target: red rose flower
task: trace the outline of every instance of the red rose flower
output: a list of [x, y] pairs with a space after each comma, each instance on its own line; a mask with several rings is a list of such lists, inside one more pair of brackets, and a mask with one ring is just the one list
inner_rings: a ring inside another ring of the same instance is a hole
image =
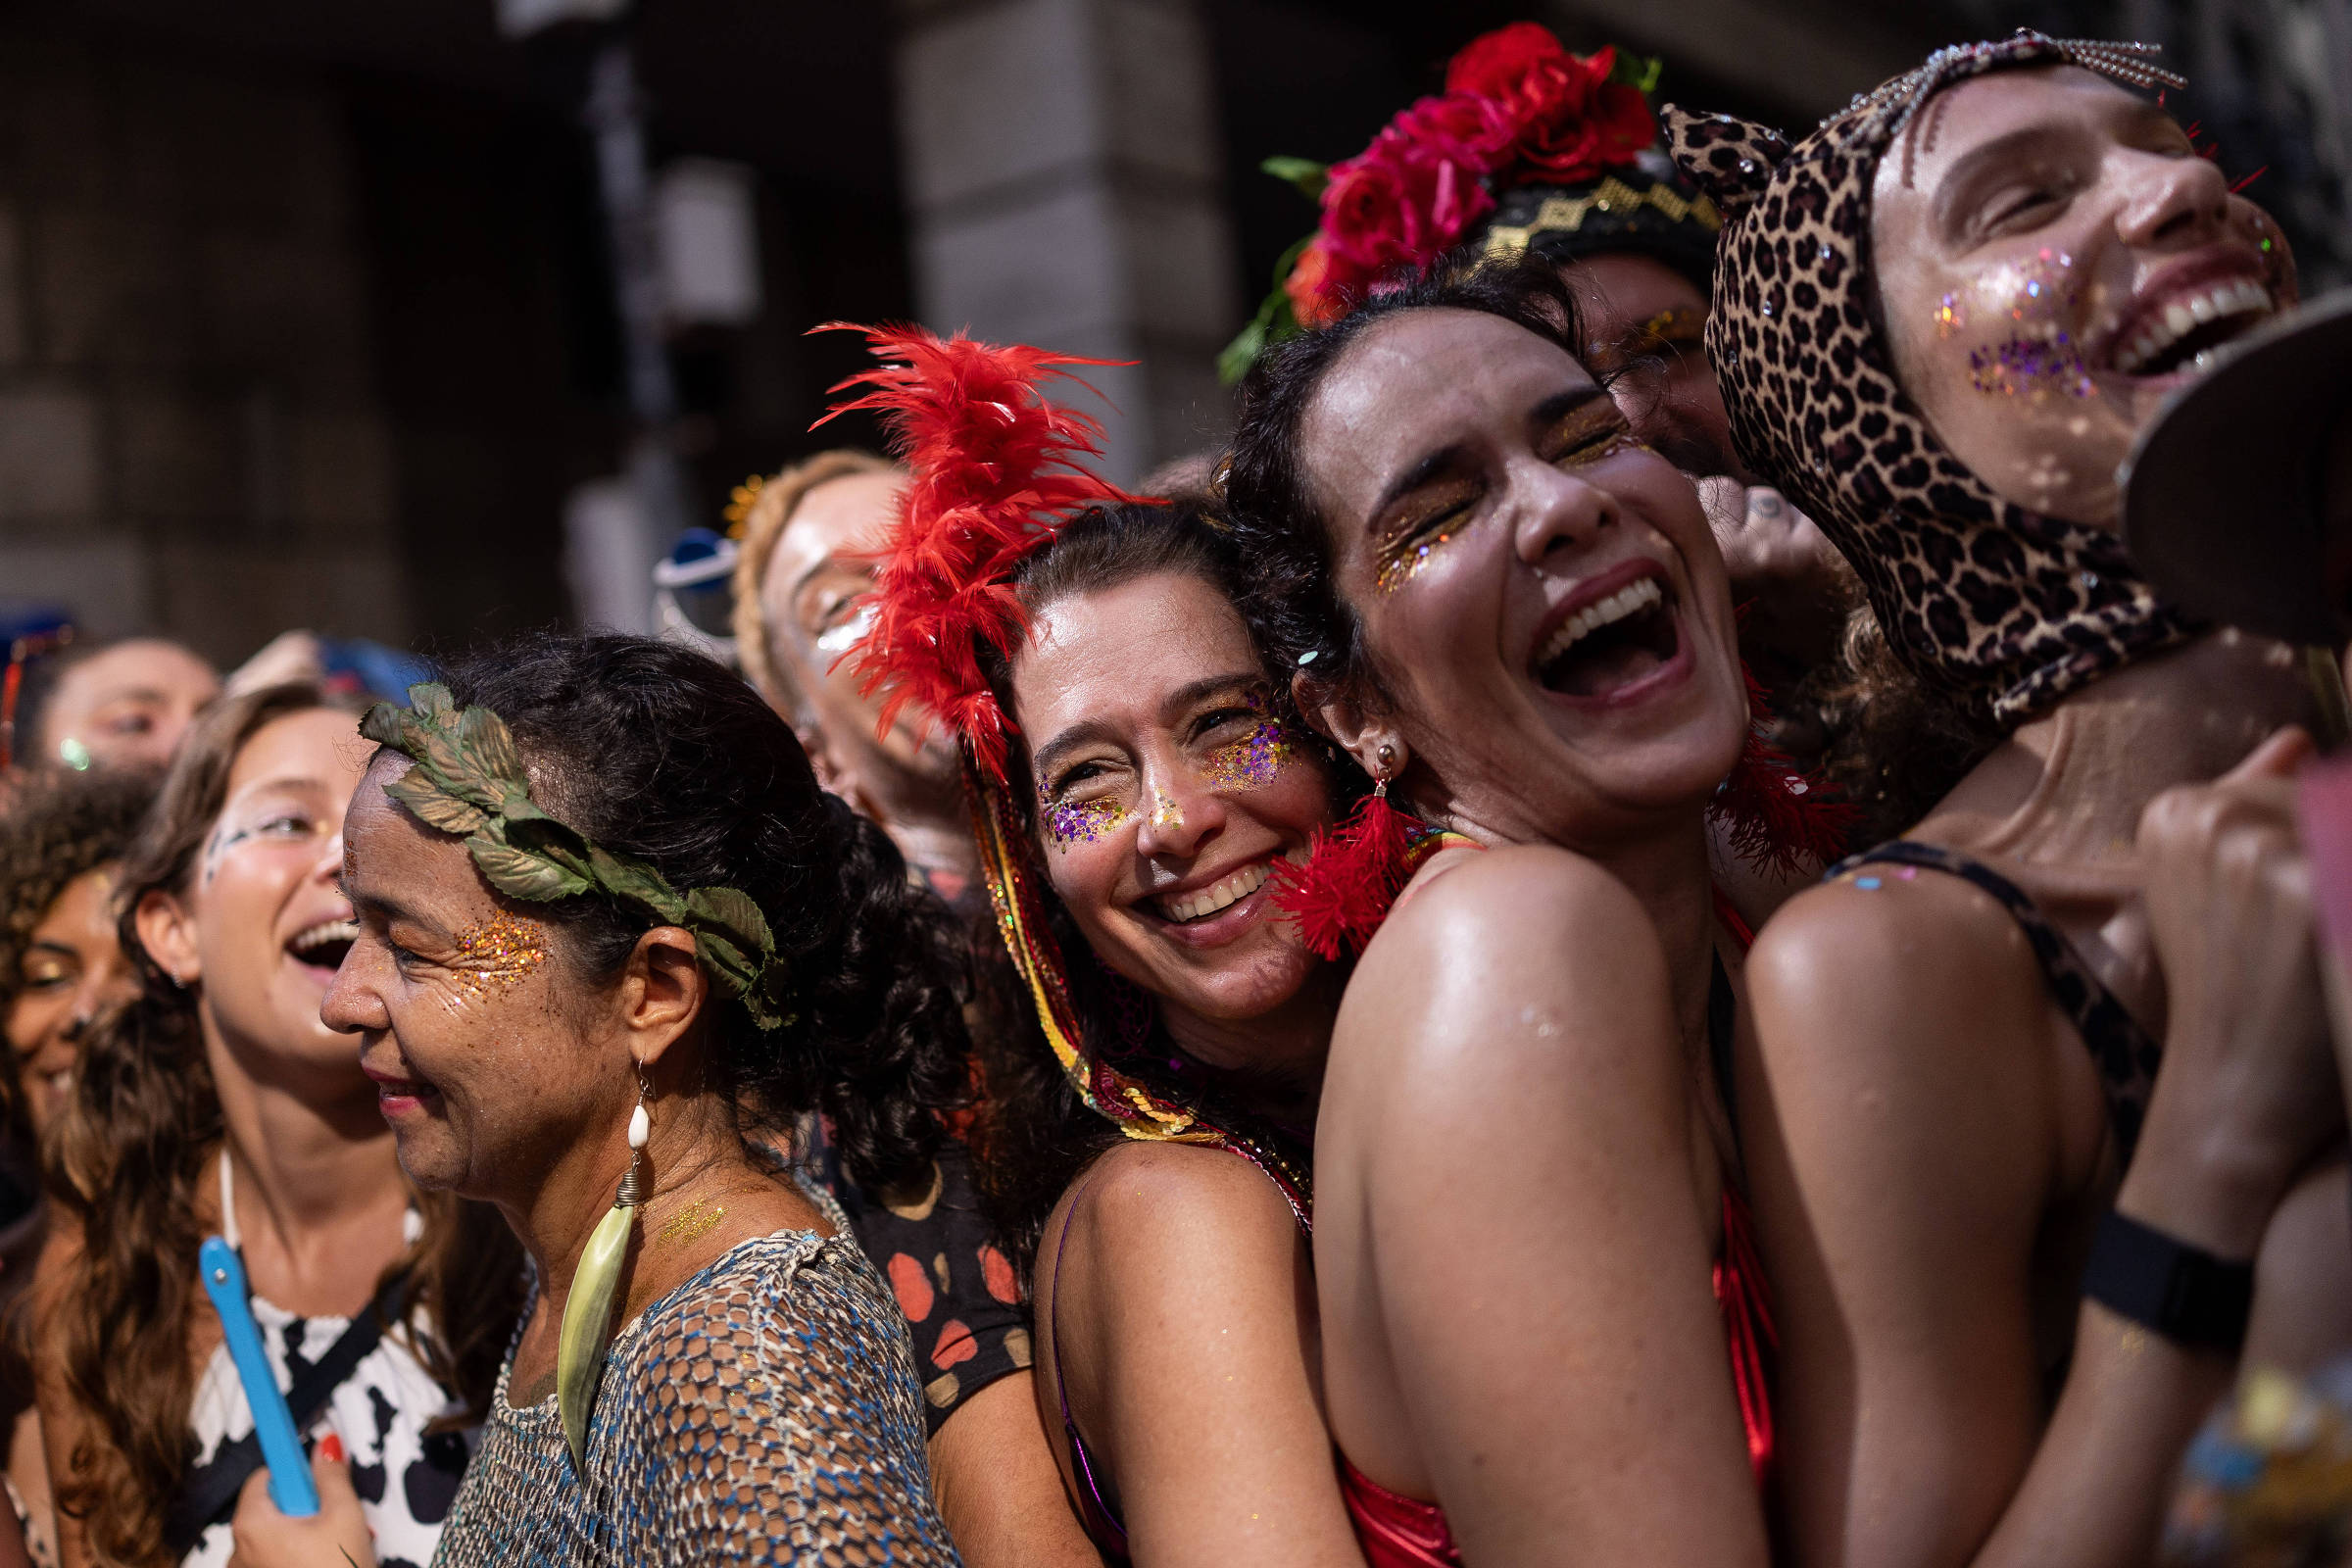
[[1298, 322], [1309, 328], [1323, 325], [1345, 314], [1347, 302], [1342, 293], [1339, 277], [1335, 276], [1333, 259], [1325, 239], [1319, 234], [1299, 253], [1283, 284]]
[[1331, 272], [1324, 293], [1344, 283], [1362, 285], [1395, 267], [1421, 267], [1457, 243], [1468, 227], [1494, 204], [1481, 179], [1509, 149], [1510, 129], [1476, 100], [1428, 98], [1418, 102], [1386, 127], [1363, 154], [1331, 168], [1323, 197], [1322, 241]]
[[1626, 165], [1657, 139], [1654, 118], [1642, 93], [1631, 84], [1608, 81], [1615, 65], [1615, 50], [1608, 46], [1588, 57], [1573, 56], [1541, 24], [1517, 23], [1487, 34], [1465, 47], [1448, 66], [1447, 91], [1485, 98], [1516, 129], [1508, 182], [1542, 179], [1564, 184], [1593, 178], [1607, 169]]

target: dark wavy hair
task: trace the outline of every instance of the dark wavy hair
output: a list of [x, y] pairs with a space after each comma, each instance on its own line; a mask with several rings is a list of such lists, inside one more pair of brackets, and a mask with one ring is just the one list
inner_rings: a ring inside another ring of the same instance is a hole
[[[511, 728], [544, 808], [603, 847], [646, 859], [675, 888], [737, 887], [761, 907], [789, 978], [788, 1022], [762, 1031], [736, 1001], [708, 1010], [707, 1059], [716, 1087], [734, 1102], [745, 1130], [786, 1133], [811, 1109], [827, 1116], [846, 1169], [861, 1185], [880, 1190], [921, 1175], [938, 1149], [943, 1115], [969, 1101], [969, 1043], [961, 1009], [966, 986], [956, 924], [943, 903], [916, 885], [890, 838], [821, 787], [791, 729], [742, 678], [704, 655], [664, 642], [631, 636], [541, 633], [486, 649], [447, 667], [443, 678], [457, 704], [487, 707]], [[616, 978], [649, 923], [644, 915], [594, 893], [533, 907], [567, 942], [571, 958], [592, 978]]]
[[1314, 679], [1342, 690], [1384, 696], [1387, 689], [1364, 645], [1359, 619], [1337, 591], [1330, 527], [1314, 498], [1300, 429], [1326, 377], [1368, 330], [1408, 312], [1443, 309], [1490, 315], [1523, 327], [1582, 363], [1582, 329], [1576, 300], [1554, 265], [1540, 257], [1469, 267], [1442, 268], [1369, 300], [1339, 320], [1294, 337], [1262, 356], [1240, 387], [1238, 419], [1219, 484], [1234, 541], [1250, 565], [1250, 589], [1238, 601], [1264, 662], [1275, 671], [1308, 670]]
[[[122, 867], [119, 937], [140, 979], [139, 994], [96, 1032], [78, 1062], [74, 1090], [52, 1139], [46, 1177], [51, 1196], [80, 1241], [64, 1276], [44, 1288], [38, 1355], [88, 1422], [54, 1488], [60, 1511], [82, 1520], [98, 1559], [133, 1565], [170, 1563], [164, 1523], [194, 1454], [189, 1423], [199, 1370], [190, 1353], [196, 1315], [204, 1309], [195, 1257], [203, 1238], [197, 1195], [225, 1130], [201, 1026], [199, 991], [177, 986], [141, 944], [134, 915], [148, 892], [183, 893], [225, 802], [230, 771], [247, 741], [273, 720], [320, 709], [356, 713], [354, 706], [302, 682], [223, 698], [200, 716], [182, 744]], [[414, 1194], [423, 1233], [378, 1284], [405, 1276], [403, 1298], [432, 1325], [428, 1335], [410, 1321], [390, 1326], [466, 1408], [448, 1426], [483, 1419], [521, 1299], [522, 1253], [496, 1210], [443, 1194]]]
[[[977, 928], [978, 965], [994, 1027], [984, 1033], [988, 1096], [972, 1137], [976, 1176], [1001, 1241], [1026, 1279], [1045, 1220], [1063, 1192], [1095, 1158], [1123, 1140], [1114, 1125], [1083, 1104], [1045, 1040], [993, 919]], [[1051, 543], [1025, 560], [1011, 582], [1019, 601], [1032, 615], [1058, 601], [1161, 573], [1197, 577], [1237, 606], [1248, 589], [1251, 569], [1223, 519], [1196, 498], [1164, 504], [1135, 503], [1090, 508], [1068, 520]], [[1045, 868], [1026, 741], [1016, 734], [1007, 767], [1008, 796], [1027, 831], [1023, 852], [1068, 980], [1073, 1004], [1088, 1042], [1172, 1099], [1193, 1103], [1205, 1121], [1240, 1140], [1278, 1150], [1303, 1166], [1305, 1153], [1214, 1090], [1177, 1084], [1159, 1065], [1167, 1056], [1150, 997], [1102, 963], [1052, 886]], [[1014, 711], [1009, 660], [984, 649], [982, 664], [1004, 711]], [[1308, 734], [1290, 706], [1286, 680], [1269, 681], [1275, 712], [1303, 735]]]
[[159, 785], [158, 775], [144, 770], [52, 771], [26, 777], [0, 815], [0, 1017], [5, 1017], [22, 989], [24, 957], [34, 931], [71, 882], [122, 858]]

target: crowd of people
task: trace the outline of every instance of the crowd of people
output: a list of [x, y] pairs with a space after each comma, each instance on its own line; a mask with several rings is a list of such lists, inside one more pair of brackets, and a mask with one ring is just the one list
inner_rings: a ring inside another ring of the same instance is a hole
[[[542, 632], [416, 667], [284, 638], [229, 677], [165, 640], [17, 648], [0, 734], [0, 1017], [7, 1039], [0, 1213], [7, 1564], [1199, 1564], [2315, 1565], [2352, 1562], [2352, 784], [2321, 751], [2346, 739], [2341, 658], [2352, 607], [2352, 312], [2301, 303], [2285, 238], [2173, 119], [2153, 50], [2027, 34], [1943, 50], [1802, 135], [1650, 102], [1656, 68], [1519, 23], [1477, 39], [1355, 159], [1283, 166], [1322, 214], [1226, 362], [1240, 384], [1224, 443], [1127, 491], [1098, 471], [1099, 429], [1059, 396], [1090, 361], [888, 324], [835, 407], [878, 416], [891, 452], [823, 452], [740, 493], [731, 667], [698, 648], [608, 632]], [[318, 1504], [291, 1508], [250, 1381], [198, 1258], [213, 1237], [233, 1250]], [[2267, 402], [2258, 436], [2189, 396], [2235, 367]], [[2249, 462], [2269, 469], [2262, 518], [2185, 503]]]

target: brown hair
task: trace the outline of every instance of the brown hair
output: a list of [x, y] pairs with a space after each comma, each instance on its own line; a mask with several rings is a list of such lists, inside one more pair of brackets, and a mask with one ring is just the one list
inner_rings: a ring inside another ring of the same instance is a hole
[[[190, 1466], [197, 1323], [200, 1181], [225, 1131], [193, 994], [177, 985], [143, 948], [133, 918], [145, 893], [185, 889], [200, 849], [225, 803], [229, 774], [244, 744], [272, 720], [318, 709], [356, 710], [308, 683], [286, 683], [222, 699], [196, 721], [165, 778], [156, 805], [123, 862], [120, 939], [140, 979], [139, 995], [98, 1032], [85, 1051], [48, 1155], [48, 1188], [81, 1246], [40, 1330], [42, 1358], [88, 1421], [54, 1488], [60, 1511], [82, 1520], [98, 1560], [130, 1564], [169, 1563], [164, 1523]], [[442, 1194], [419, 1194], [422, 1235], [385, 1276], [406, 1276], [410, 1323], [395, 1325], [427, 1369], [481, 1418], [520, 1300], [521, 1255], [497, 1213]], [[429, 1336], [413, 1327], [419, 1308], [433, 1326]]]
[[868, 473], [894, 474], [903, 471], [887, 459], [854, 448], [824, 452], [784, 469], [764, 481], [745, 516], [734, 578], [732, 622], [742, 668], [757, 689], [796, 727], [803, 722], [807, 698], [792, 675], [772, 659], [760, 597], [761, 581], [787, 524], [808, 493], [836, 478]]

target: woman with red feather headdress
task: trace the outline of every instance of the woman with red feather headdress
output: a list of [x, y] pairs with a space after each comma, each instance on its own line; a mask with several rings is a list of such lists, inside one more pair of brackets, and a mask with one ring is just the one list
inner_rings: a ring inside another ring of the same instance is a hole
[[1289, 717], [1235, 608], [1245, 567], [1220, 520], [1192, 505], [1137, 501], [1088, 471], [1094, 428], [1044, 395], [1079, 360], [893, 327], [867, 333], [882, 367], [853, 380], [890, 427], [911, 479], [882, 567], [858, 665], [896, 708], [910, 702], [948, 727], [960, 747], [997, 931], [1029, 1031], [989, 1064], [990, 1107], [973, 1139], [980, 1174], [1035, 1286], [1039, 1414], [1088, 1534], [1114, 1560], [1359, 1565], [1316, 1396], [1307, 1145], [1340, 978], [1272, 914], [1269, 884], [1276, 867], [1301, 858], [1334, 810], [1331, 755]]

